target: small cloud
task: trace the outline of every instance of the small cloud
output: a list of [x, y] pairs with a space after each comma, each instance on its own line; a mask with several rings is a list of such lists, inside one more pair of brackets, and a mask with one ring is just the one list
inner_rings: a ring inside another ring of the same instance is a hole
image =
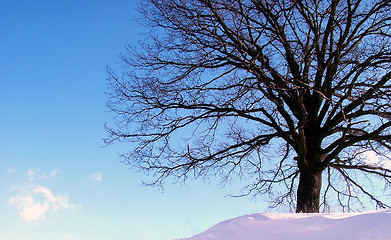
[[47, 214], [56, 212], [61, 209], [77, 209], [81, 208], [81, 206], [69, 203], [69, 199], [67, 195], [61, 194], [54, 194], [51, 190], [46, 187], [39, 185], [30, 184], [29, 186], [21, 187], [14, 187], [11, 189], [19, 191], [18, 194], [9, 198], [8, 203], [11, 205], [15, 205], [19, 212], [20, 217], [28, 224], [37, 223], [46, 219]]
[[58, 169], [59, 168], [50, 171], [50, 173], [46, 173], [40, 169], [39, 168], [35, 169], [31, 168], [27, 170], [26, 174], [29, 182], [33, 182], [36, 180], [48, 179], [49, 177], [53, 177], [57, 175], [62, 172]]
[[89, 175], [89, 178], [93, 181], [102, 181], [102, 177], [101, 173], [93, 173]]
[[373, 166], [380, 166], [386, 168], [391, 169], [391, 161], [380, 156], [374, 151], [367, 151], [361, 154], [363, 156], [366, 163]]
[[32, 169], [28, 169], [27, 172], [28, 179], [30, 182], [34, 181], [35, 177], [35, 173], [36, 174], [34, 170]]
[[65, 234], [63, 237], [64, 240], [72, 240], [73, 239], [73, 235], [71, 234]]
[[8, 174], [12, 174], [16, 172], [16, 169], [14, 168], [8, 168], [7, 171]]
[[50, 176], [52, 177], [57, 175], [62, 172], [57, 168], [58, 169], [55, 169], [50, 172]]

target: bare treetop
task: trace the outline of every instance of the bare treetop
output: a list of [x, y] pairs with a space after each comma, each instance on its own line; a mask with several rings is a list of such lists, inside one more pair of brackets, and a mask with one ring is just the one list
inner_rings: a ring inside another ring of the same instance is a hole
[[[381, 163], [387, 163], [391, 146], [391, 1], [352, 1], [348, 0], [310, 1], [214, 0], [147, 0], [141, 2], [139, 9], [142, 16], [140, 20], [150, 29], [148, 37], [137, 46], [129, 46], [122, 58], [124, 72], [120, 77], [109, 69], [110, 97], [108, 104], [117, 117], [109, 129], [110, 136], [106, 142], [125, 141], [132, 142], [129, 153], [123, 155], [127, 163], [152, 174], [155, 180], [150, 184], [155, 185], [163, 184], [167, 177], [182, 180], [219, 174], [224, 182], [232, 177], [253, 179], [253, 183], [246, 186], [243, 195], [268, 193], [274, 196], [274, 205], [296, 203], [297, 212], [318, 212], [320, 204], [326, 211], [333, 200], [349, 210], [353, 203], [362, 203], [361, 196], [367, 197], [381, 207], [387, 206], [382, 193], [372, 189], [370, 176], [379, 177], [389, 193], [391, 170]], [[363, 157], [367, 151], [375, 152], [379, 161], [369, 162]]]

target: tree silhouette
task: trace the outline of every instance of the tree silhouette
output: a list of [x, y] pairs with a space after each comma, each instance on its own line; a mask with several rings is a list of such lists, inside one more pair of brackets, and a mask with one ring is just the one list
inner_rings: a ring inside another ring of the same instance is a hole
[[[281, 203], [296, 204], [296, 212], [319, 212], [321, 206], [328, 210], [330, 201], [336, 201], [346, 210], [366, 196], [380, 207], [387, 207], [384, 193], [389, 193], [391, 174], [388, 152], [391, 148], [391, 1], [329, 0], [307, 0], [303, 1], [275, 0], [145, 0], [140, 4], [141, 22], [150, 29], [145, 40], [136, 47], [130, 46], [122, 57], [123, 74], [118, 75], [109, 69], [109, 107], [117, 116], [107, 129], [110, 135], [106, 140], [108, 144], [118, 141], [131, 142], [129, 153], [122, 154], [126, 162], [151, 174], [154, 180], [151, 185], [162, 185], [168, 177], [178, 180], [218, 175], [224, 181], [237, 177], [253, 180], [246, 185], [242, 195], [270, 193], [276, 206]], [[387, 191], [376, 194], [379, 183], [369, 184], [377, 176]]]

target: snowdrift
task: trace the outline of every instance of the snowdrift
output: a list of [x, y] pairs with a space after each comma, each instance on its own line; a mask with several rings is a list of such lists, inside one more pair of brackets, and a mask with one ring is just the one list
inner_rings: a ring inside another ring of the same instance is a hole
[[391, 240], [391, 209], [386, 209], [372, 212], [354, 213], [307, 214], [283, 213], [263, 213], [247, 215], [222, 222], [214, 226], [205, 232], [189, 238], [177, 240], [315, 240], [375, 240]]

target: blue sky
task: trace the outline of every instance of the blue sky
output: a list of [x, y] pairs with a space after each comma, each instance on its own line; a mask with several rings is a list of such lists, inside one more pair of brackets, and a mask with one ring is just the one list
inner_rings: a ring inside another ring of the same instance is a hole
[[167, 240], [194, 235], [223, 220], [249, 213], [265, 211], [265, 204], [244, 198], [239, 199], [226, 197], [232, 189], [222, 189], [214, 184], [208, 185], [201, 181], [191, 182], [187, 185], [167, 185], [164, 192], [157, 189], [141, 186], [143, 175], [123, 165], [117, 156], [117, 152], [126, 151], [126, 145], [116, 145], [102, 149], [105, 132], [104, 123], [111, 119], [106, 107], [106, 65], [117, 67], [118, 57], [127, 43], [134, 44], [143, 30], [132, 21], [136, 0], [90, 1], [61, 0], [55, 1], [0, 0], [0, 113], [0, 238], [10, 240], [56, 240], [61, 239], [84, 240], [116, 240], [124, 239]]

